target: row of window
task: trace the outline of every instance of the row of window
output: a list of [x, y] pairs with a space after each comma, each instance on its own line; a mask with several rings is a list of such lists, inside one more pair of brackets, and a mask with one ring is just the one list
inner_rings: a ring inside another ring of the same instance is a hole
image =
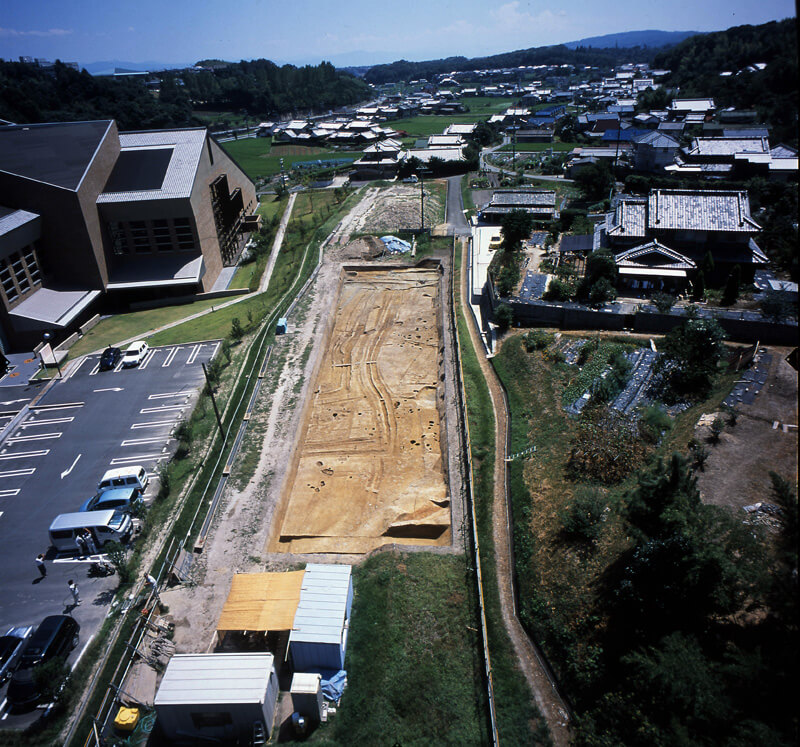
[[144, 221], [110, 222], [108, 226], [114, 255], [147, 254], [155, 252], [194, 251], [196, 246], [190, 218], [173, 218]]
[[19, 300], [35, 288], [41, 285], [41, 274], [34, 247], [32, 243], [20, 251], [16, 251], [4, 259], [0, 259], [0, 287], [7, 307]]

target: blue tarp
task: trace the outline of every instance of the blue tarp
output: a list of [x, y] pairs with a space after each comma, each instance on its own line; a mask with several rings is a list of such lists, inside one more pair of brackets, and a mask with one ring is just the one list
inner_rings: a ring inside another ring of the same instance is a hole
[[381, 237], [381, 240], [385, 245], [388, 252], [393, 254], [398, 253], [408, 253], [411, 249], [411, 245], [410, 243], [391, 235]]
[[341, 670], [328, 679], [321, 679], [321, 688], [323, 696], [330, 701], [335, 701], [337, 705], [347, 684], [347, 674], [345, 670]]

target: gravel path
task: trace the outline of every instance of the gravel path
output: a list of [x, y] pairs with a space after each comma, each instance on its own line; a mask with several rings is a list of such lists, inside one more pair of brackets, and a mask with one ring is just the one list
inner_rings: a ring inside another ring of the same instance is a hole
[[[531, 688], [535, 702], [546, 721], [554, 744], [558, 747], [570, 745], [570, 738], [567, 710], [559, 695], [553, 686], [537, 649], [522, 627], [517, 617], [512, 583], [511, 560], [511, 536], [505, 487], [505, 449], [508, 420], [501, 386], [494, 370], [482, 352], [483, 346], [479, 334], [471, 320], [471, 311], [464, 301], [467, 296], [467, 263], [462, 261], [461, 270], [461, 295], [462, 311], [467, 319], [472, 343], [477, 353], [482, 372], [489, 388], [495, 420], [495, 449], [493, 528], [496, 568], [503, 621], [519, 661], [520, 666]], [[466, 256], [465, 241], [462, 245], [462, 257]]]

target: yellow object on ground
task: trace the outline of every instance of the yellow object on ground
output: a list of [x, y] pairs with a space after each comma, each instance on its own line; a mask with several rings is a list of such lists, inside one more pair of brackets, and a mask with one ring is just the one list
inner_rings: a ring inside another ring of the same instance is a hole
[[114, 722], [114, 726], [121, 731], [133, 731], [136, 727], [139, 721], [140, 716], [140, 712], [138, 708], [134, 708], [120, 707]]

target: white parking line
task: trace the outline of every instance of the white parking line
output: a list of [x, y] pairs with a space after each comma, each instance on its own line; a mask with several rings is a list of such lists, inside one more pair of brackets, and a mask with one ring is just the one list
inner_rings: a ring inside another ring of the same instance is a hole
[[209, 357], [209, 360], [213, 359], [221, 344], [220, 340], [214, 344], [213, 348]]
[[74, 420], [74, 416], [69, 416], [71, 417], [55, 418], [40, 420], [32, 420], [20, 425], [20, 428], [23, 429], [36, 426], [57, 424], [71, 422]]
[[89, 374], [91, 376], [97, 375], [99, 371], [100, 367], [100, 361], [98, 360], [96, 364]]
[[62, 437], [62, 432], [58, 432], [56, 433], [48, 433], [11, 437], [7, 439], [7, 443], [11, 444], [23, 442], [54, 439]]
[[71, 369], [68, 374], [64, 378], [65, 380], [69, 379], [77, 373], [77, 372], [86, 361], [88, 359], [84, 358], [78, 364], [78, 365]]
[[177, 346], [171, 350], [167, 355], [163, 363], [162, 362], [162, 367], [168, 367], [172, 362], [180, 350], [183, 349], [182, 346]]
[[139, 370], [144, 370], [153, 358], [155, 354], [156, 350], [155, 348], [151, 348], [148, 352], [146, 356], [139, 366]]
[[140, 463], [149, 460], [158, 461], [169, 458], [169, 456], [164, 454], [160, 454], [139, 455], [131, 457], [115, 458], [110, 461], [110, 466], [118, 466], [123, 464]]
[[148, 408], [144, 408], [140, 410], [140, 414], [157, 413], [161, 412], [176, 411], [182, 411], [185, 407], [182, 405], [162, 405]]
[[202, 342], [201, 344], [195, 345], [192, 350], [187, 360], [185, 365], [189, 365], [193, 364], [200, 350], [203, 346]]
[[130, 439], [121, 441], [121, 446], [125, 447], [128, 446], [140, 445], [154, 443], [165, 443], [165, 437], [158, 437], [156, 438], [152, 438]]
[[0, 455], [0, 460], [7, 460], [31, 457], [46, 456], [50, 451], [50, 449], [45, 449], [43, 450], [34, 451], [26, 452], [22, 452], [14, 454], [4, 454]]
[[166, 398], [182, 396], [189, 396], [190, 391], [180, 391], [176, 392], [171, 392], [156, 394], [149, 395], [148, 399], [150, 400]]
[[118, 373], [123, 369], [124, 365], [124, 357], [121, 357], [119, 362], [115, 368], [113, 370], [114, 373]]
[[24, 468], [26, 469], [11, 470], [0, 472], [0, 478], [5, 478], [20, 477], [29, 475], [33, 474], [36, 470], [36, 468]]
[[4, 489], [0, 490], [0, 498], [13, 497], [20, 493], [20, 488], [16, 489]]
[[180, 420], [176, 419], [177, 420], [155, 421], [144, 423], [138, 423], [131, 425], [130, 429], [155, 428], [167, 426], [172, 426], [176, 424]]

